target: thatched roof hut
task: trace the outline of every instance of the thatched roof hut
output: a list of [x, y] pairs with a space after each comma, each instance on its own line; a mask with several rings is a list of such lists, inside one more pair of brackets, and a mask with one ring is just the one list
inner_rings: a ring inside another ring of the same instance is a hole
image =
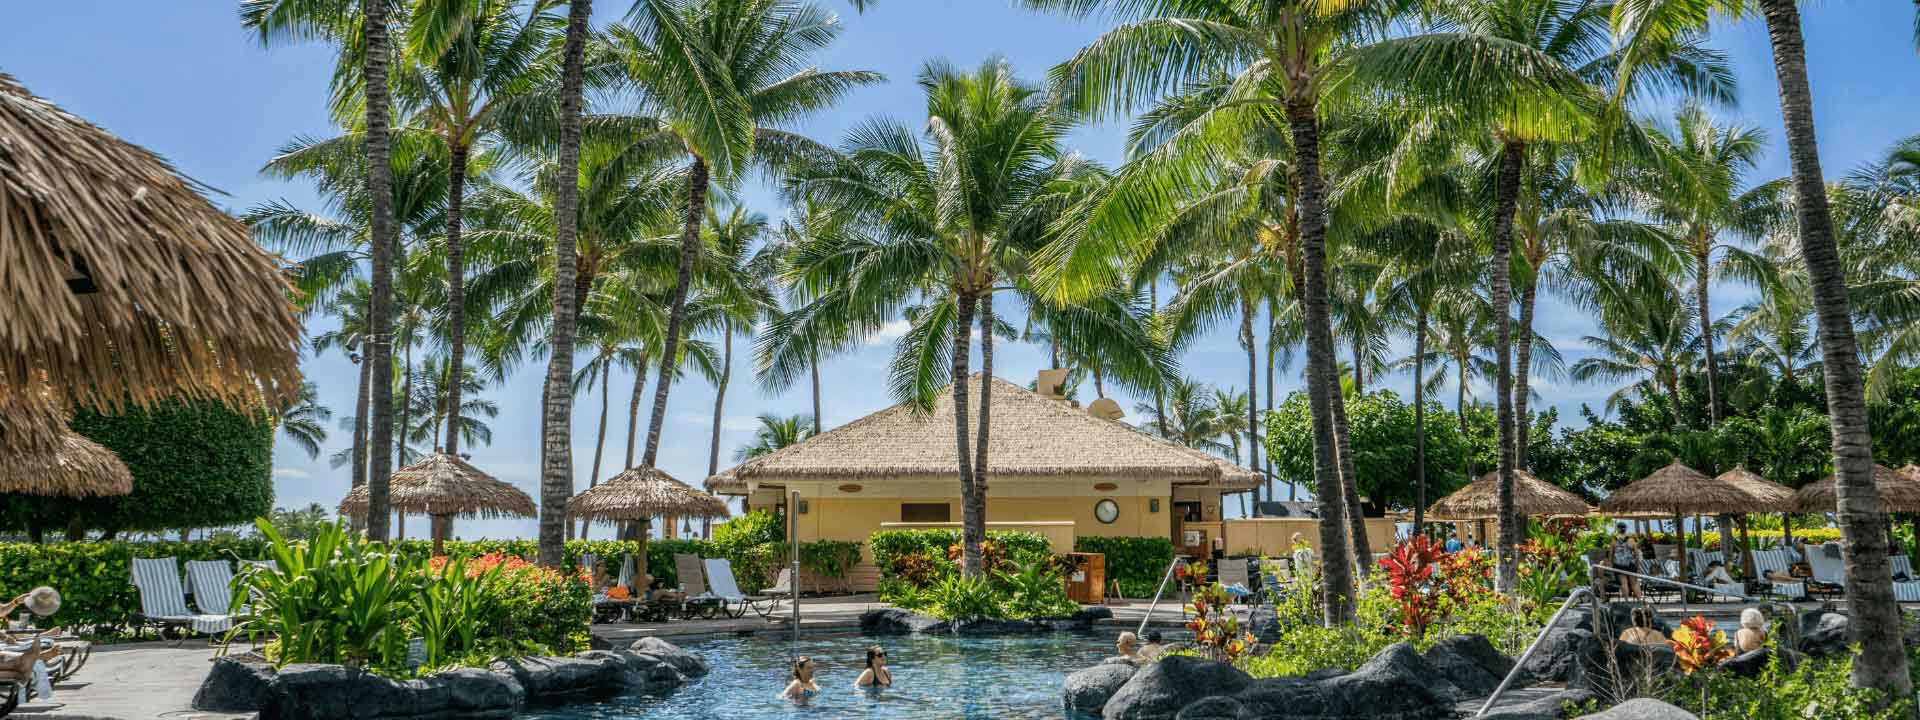
[[1755, 502], [1744, 513], [1788, 512], [1794, 510], [1797, 503], [1794, 489], [1767, 480], [1740, 465], [1714, 478], [1716, 481], [1735, 487], [1753, 498]]
[[[1874, 470], [1874, 480], [1880, 496], [1883, 510], [1887, 512], [1920, 512], [1920, 472], [1912, 476], [1876, 463]], [[1797, 509], [1804, 512], [1835, 512], [1837, 503], [1837, 476], [1831, 476], [1803, 487], [1796, 493]]]
[[656, 468], [635, 466], [571, 498], [566, 505], [570, 516], [589, 516], [603, 522], [642, 520], [658, 517], [726, 518], [729, 514], [725, 501], [687, 485]]
[[[1263, 477], [1227, 460], [1168, 441], [995, 377], [992, 382], [992, 421], [987, 475], [995, 480], [1075, 482], [1092, 477], [1169, 479], [1178, 485], [1203, 485], [1241, 491], [1257, 486]], [[954, 405], [950, 387], [927, 413], [903, 402], [708, 477], [706, 489], [721, 494], [747, 494], [750, 481], [826, 480], [830, 479], [902, 481], [945, 480], [958, 474], [954, 440]], [[983, 374], [975, 373], [969, 380], [973, 401], [978, 402]]]
[[15, 444], [0, 440], [0, 493], [23, 493], [32, 495], [74, 497], [115, 496], [130, 494], [133, 484], [130, 470], [111, 450], [63, 426], [53, 431], [54, 439], [51, 443], [38, 442]]
[[1601, 513], [1686, 515], [1727, 513], [1738, 514], [1752, 511], [1754, 500], [1747, 493], [1675, 461], [1644, 478], [1615, 491], [1601, 502]]
[[[1514, 498], [1516, 511], [1525, 516], [1583, 516], [1592, 509], [1583, 498], [1576, 494], [1541, 480], [1528, 471], [1515, 469]], [[1498, 517], [1498, 473], [1489, 473], [1435, 503], [1427, 511], [1427, 518], [1446, 521], [1494, 519]]]
[[[453, 518], [535, 517], [537, 511], [533, 499], [515, 486], [492, 477], [459, 457], [444, 453], [435, 453], [391, 474], [390, 506], [399, 512], [427, 514], [432, 519], [431, 532], [436, 554], [441, 552], [445, 540], [451, 539]], [[359, 516], [367, 513], [370, 498], [367, 486], [355, 487], [342, 501], [338, 509], [343, 514]]]
[[223, 400], [237, 407], [257, 407], [262, 398], [290, 398], [299, 391], [298, 351], [302, 330], [290, 297], [291, 289], [274, 257], [257, 246], [238, 221], [212, 205], [201, 193], [208, 189], [180, 175], [165, 161], [31, 94], [12, 77], [0, 72], [0, 305], [9, 309], [0, 315], [0, 405], [75, 403], [107, 409], [179, 394]]

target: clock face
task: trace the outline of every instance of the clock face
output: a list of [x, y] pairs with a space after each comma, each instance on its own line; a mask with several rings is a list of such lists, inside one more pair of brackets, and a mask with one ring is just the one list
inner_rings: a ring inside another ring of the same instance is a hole
[[1116, 521], [1119, 514], [1119, 508], [1116, 502], [1111, 499], [1102, 499], [1096, 503], [1095, 509], [1095, 515], [1097, 520], [1104, 524], [1110, 524]]

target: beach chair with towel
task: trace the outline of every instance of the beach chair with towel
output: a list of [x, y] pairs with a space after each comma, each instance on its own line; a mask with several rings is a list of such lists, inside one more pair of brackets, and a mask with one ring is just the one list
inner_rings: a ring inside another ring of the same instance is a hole
[[682, 615], [688, 619], [712, 617], [716, 608], [724, 610], [724, 604], [710, 591], [702, 559], [694, 554], [676, 553], [674, 557], [675, 569], [679, 584], [678, 589], [685, 597], [682, 607]]
[[1226, 592], [1237, 602], [1246, 603], [1257, 596], [1257, 592], [1251, 587], [1247, 563], [1244, 559], [1227, 558], [1221, 561], [1218, 572], [1218, 581]]
[[[178, 563], [174, 557], [162, 558], [133, 558], [131, 579], [139, 594], [141, 610], [132, 618], [141, 625], [153, 625], [160, 628], [163, 636], [170, 630], [186, 629], [196, 633], [211, 635], [227, 631], [234, 625], [234, 618], [227, 614], [196, 614], [188, 610]], [[169, 639], [171, 644], [176, 646], [185, 639], [183, 634]]]
[[1905, 555], [1896, 555], [1889, 558], [1891, 574], [1894, 580], [1893, 587], [1896, 602], [1920, 602], [1920, 577], [1916, 577], [1910, 558]]
[[1823, 591], [1829, 598], [1844, 591], [1845, 581], [1845, 571], [1838, 543], [1828, 543], [1822, 545], [1810, 546], [1806, 552], [1808, 565], [1811, 572], [1810, 582], [1813, 588]]
[[1788, 551], [1781, 549], [1754, 551], [1755, 570], [1760, 576], [1755, 580], [1759, 587], [1767, 589], [1774, 594], [1783, 596], [1791, 600], [1807, 599], [1806, 582], [1783, 582], [1767, 580], [1768, 572], [1790, 573], [1791, 567]]
[[704, 569], [709, 588], [708, 593], [720, 602], [720, 613], [731, 618], [741, 618], [750, 607], [763, 617], [767, 617], [778, 597], [768, 594], [747, 595], [739, 589], [729, 561], [723, 557], [703, 560]]

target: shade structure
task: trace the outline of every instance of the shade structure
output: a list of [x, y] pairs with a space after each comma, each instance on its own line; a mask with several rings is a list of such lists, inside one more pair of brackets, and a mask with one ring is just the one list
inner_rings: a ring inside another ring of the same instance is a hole
[[1750, 495], [1732, 485], [1721, 482], [1676, 461], [1639, 480], [1611, 493], [1600, 505], [1601, 513], [1684, 515], [1732, 513], [1737, 514], [1751, 511], [1754, 500]]
[[292, 397], [299, 391], [298, 350], [302, 337], [290, 286], [275, 257], [255, 244], [243, 225], [205, 199], [207, 188], [181, 175], [163, 160], [33, 95], [9, 75], [0, 72], [0, 306], [8, 309], [0, 315], [0, 405], [79, 405], [109, 409], [179, 395], [217, 399], [242, 409]]
[[624, 471], [612, 478], [571, 498], [567, 504], [568, 515], [589, 516], [598, 521], [608, 522], [641, 520], [664, 516], [694, 518], [724, 518], [730, 516], [725, 502], [715, 496], [688, 486], [659, 469], [650, 467], [634, 467]]
[[62, 426], [44, 431], [53, 439], [14, 443], [11, 434], [0, 436], [0, 492], [77, 498], [126, 495], [132, 491], [133, 481], [129, 468], [111, 450]]
[[[1582, 516], [1592, 510], [1585, 500], [1578, 495], [1539, 479], [1528, 471], [1515, 469], [1514, 500], [1516, 511], [1525, 516]], [[1427, 511], [1427, 518], [1446, 521], [1494, 519], [1498, 517], [1498, 473], [1489, 473], [1435, 503]]]
[[1787, 486], [1769, 481], [1747, 469], [1744, 465], [1740, 465], [1714, 478], [1716, 481], [1735, 487], [1753, 498], [1754, 503], [1746, 509], [1735, 514], [1757, 513], [1788, 512], [1796, 509], [1797, 503], [1795, 491]]
[[[1876, 464], [1874, 470], [1874, 478], [1884, 512], [1920, 513], [1920, 472], [1912, 475]], [[1824, 479], [1803, 487], [1796, 493], [1797, 509], [1803, 512], [1835, 512], [1837, 502], [1837, 476], [1829, 476]]]
[[[537, 514], [532, 497], [510, 484], [496, 479], [458, 457], [443, 453], [435, 453], [393, 473], [391, 477], [391, 507], [400, 512], [452, 517], [532, 517]], [[368, 494], [365, 486], [354, 488], [341, 503], [339, 509], [343, 514], [362, 515], [367, 512]]]

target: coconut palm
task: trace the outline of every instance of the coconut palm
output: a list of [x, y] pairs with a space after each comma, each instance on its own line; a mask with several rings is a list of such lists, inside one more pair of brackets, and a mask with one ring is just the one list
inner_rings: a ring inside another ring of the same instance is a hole
[[760, 424], [752, 441], [736, 450], [732, 458], [737, 462], [742, 462], [766, 455], [781, 449], [798, 443], [818, 433], [811, 418], [805, 415], [781, 416], [763, 413], [757, 417]]
[[1793, 275], [1781, 279], [1781, 283], [1764, 291], [1752, 302], [1737, 308], [1728, 315], [1727, 341], [1747, 363], [1765, 370], [1785, 384], [1796, 383], [1801, 373], [1817, 366], [1818, 350], [1810, 327], [1811, 302], [1801, 276]]
[[[455, 384], [449, 360], [444, 356], [431, 356], [409, 374], [410, 394], [407, 412], [411, 424], [399, 429], [414, 447], [445, 451], [434, 446], [450, 430], [456, 433], [468, 444], [490, 445], [493, 431], [482, 419], [498, 417], [498, 405], [477, 395], [486, 387], [470, 365], [460, 373], [462, 390], [457, 396], [451, 386]], [[422, 457], [417, 450], [409, 449], [402, 464], [410, 464]], [[464, 405], [456, 413], [448, 410], [455, 397]]]
[[1699, 364], [1703, 343], [1691, 325], [1696, 310], [1676, 297], [1614, 295], [1602, 305], [1602, 325], [1606, 335], [1583, 337], [1595, 354], [1576, 361], [1569, 372], [1575, 381], [1635, 381], [1609, 396], [1606, 407], [1611, 411], [1632, 392], [1650, 400], [1663, 391], [1669, 404], [1669, 427], [1678, 430], [1682, 403], [1679, 393], [1680, 378]]
[[[1835, 228], [1819, 157], [1799, 9], [1793, 0], [1625, 0], [1615, 11], [1615, 38], [1630, 51], [1667, 44], [1677, 35], [1700, 31], [1714, 10], [1737, 16], [1760, 14], [1765, 20], [1772, 48], [1788, 150], [1799, 247], [1817, 319], [1828, 410], [1832, 425], [1838, 520], [1842, 530], [1849, 609], [1864, 627], [1896, 627], [1901, 616], [1893, 596], [1888, 561], [1888, 516], [1882, 511], [1873, 478], [1874, 466], [1863, 375], [1845, 273], [1837, 247]], [[1856, 687], [1883, 689], [1892, 697], [1908, 697], [1914, 689], [1901, 640], [1887, 633], [1863, 633], [1851, 678]], [[1621, 72], [1631, 72], [1633, 63], [1622, 63]]]
[[[612, 29], [605, 51], [626, 71], [626, 80], [641, 90], [660, 114], [651, 120], [654, 132], [639, 143], [657, 154], [686, 157], [686, 199], [677, 278], [663, 349], [664, 355], [677, 358], [695, 261], [701, 251], [701, 228], [710, 184], [730, 185], [751, 166], [776, 171], [802, 156], [822, 154], [826, 149], [783, 127], [842, 98], [852, 88], [879, 81], [879, 74], [860, 71], [825, 72], [805, 66], [811, 56], [827, 48], [841, 31], [835, 16], [817, 6], [784, 0], [643, 0], [635, 4], [625, 24]], [[671, 366], [661, 367], [642, 465], [654, 465], [669, 397]]]
[[[572, 391], [568, 385], [572, 371], [577, 305], [582, 299], [576, 291], [575, 247], [578, 225], [569, 221], [554, 223], [551, 328], [548, 365], [543, 392], [542, 439], [538, 560], [543, 567], [556, 568], [562, 566], [566, 523], [565, 503], [574, 494], [571, 448]], [[579, 208], [580, 147], [582, 107], [584, 99], [584, 51], [588, 39], [592, 0], [570, 0], [566, 33], [562, 53], [558, 156], [552, 216], [565, 219], [576, 218]]]
[[1233, 451], [1233, 446], [1220, 439], [1231, 434], [1230, 429], [1236, 427], [1238, 415], [1222, 416], [1213, 390], [1204, 383], [1189, 377], [1171, 379], [1165, 386], [1164, 400], [1166, 415], [1157, 415], [1155, 406], [1143, 403], [1136, 405], [1136, 410], [1150, 418], [1149, 432], [1187, 447], [1223, 455]]
[[310, 381], [303, 383], [300, 391], [293, 403], [279, 413], [278, 422], [281, 431], [312, 458], [318, 458], [322, 445], [329, 435], [324, 423], [332, 419], [333, 411], [326, 406], [319, 404], [317, 386]]
[[717, 474], [720, 455], [720, 437], [726, 394], [731, 378], [734, 337], [752, 332], [756, 323], [778, 307], [771, 285], [777, 266], [778, 250], [762, 240], [769, 230], [767, 218], [762, 214], [750, 212], [743, 206], [734, 205], [722, 216], [716, 204], [709, 204], [707, 222], [707, 253], [712, 266], [708, 272], [712, 279], [712, 298], [722, 315], [719, 331], [723, 348], [713, 413], [708, 475]]
[[789, 309], [770, 309], [755, 342], [755, 372], [760, 386], [771, 393], [785, 392], [804, 374], [810, 379], [813, 419], [817, 426], [823, 424], [819, 364], [823, 352], [830, 355], [851, 348], [855, 337], [879, 331], [879, 318], [852, 318], [846, 312], [854, 296], [841, 280], [848, 268], [811, 265], [806, 272], [791, 273], [793, 253], [800, 248], [835, 246], [857, 231], [851, 214], [796, 196], [787, 217], [763, 254], [772, 266], [774, 284], [783, 289]]
[[367, 302], [371, 287], [362, 278], [342, 289], [326, 307], [339, 324], [335, 329], [315, 335], [311, 341], [316, 355], [337, 347], [358, 369], [358, 382], [356, 387], [353, 416], [343, 419], [343, 429], [348, 431], [352, 439], [350, 446], [329, 465], [336, 468], [351, 463], [350, 477], [353, 488], [364, 485], [367, 478], [368, 409], [370, 368], [362, 353], [367, 341]]

